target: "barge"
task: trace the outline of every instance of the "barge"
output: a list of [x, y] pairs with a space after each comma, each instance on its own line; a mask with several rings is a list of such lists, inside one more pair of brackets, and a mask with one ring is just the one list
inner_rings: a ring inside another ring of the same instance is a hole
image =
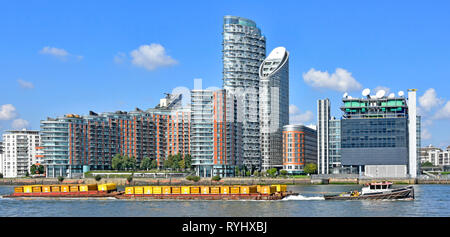
[[98, 197], [116, 197], [124, 192], [118, 192], [116, 185], [117, 184], [111, 183], [96, 185], [98, 184], [72, 184], [50, 185], [30, 185], [15, 187], [13, 194], [2, 196], [8, 198], [33, 197], [48, 197], [52, 198], [59, 197], [75, 198]]
[[144, 186], [126, 187], [124, 194], [115, 197], [119, 199], [141, 199], [156, 200], [160, 199], [162, 200], [166, 199], [185, 200], [280, 200], [286, 197], [294, 194], [294, 193], [287, 191], [287, 185], [256, 185], [254, 186]]
[[377, 199], [405, 199], [410, 200], [414, 199], [414, 190], [413, 186], [409, 186], [393, 189], [392, 186], [392, 182], [381, 182], [377, 183], [368, 183], [364, 186], [360, 192], [356, 190], [339, 194], [333, 195], [324, 195], [325, 200], [356, 200]]

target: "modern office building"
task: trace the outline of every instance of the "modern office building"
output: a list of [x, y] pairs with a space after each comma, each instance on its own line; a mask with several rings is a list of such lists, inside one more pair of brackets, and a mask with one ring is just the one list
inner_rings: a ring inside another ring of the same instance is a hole
[[98, 170], [111, 169], [111, 159], [117, 154], [134, 158], [138, 164], [145, 156], [156, 160], [158, 165], [162, 166], [164, 160], [167, 156], [179, 153], [183, 155], [189, 154], [190, 150], [189, 138], [190, 134], [190, 109], [183, 108], [177, 105], [181, 99], [179, 96], [169, 95], [161, 100], [159, 105], [146, 111], [137, 108], [133, 111], [127, 112], [122, 111], [101, 113], [90, 112], [87, 116], [82, 116], [70, 114], [41, 121], [42, 145], [47, 177], [67, 176], [71, 177], [78, 176], [89, 170]]
[[262, 170], [267, 170], [273, 168], [283, 168], [282, 135], [284, 126], [289, 124], [289, 52], [283, 47], [276, 47], [262, 63], [259, 72], [260, 79], [259, 86], [260, 140], [262, 163]]
[[0, 141], [0, 174], [4, 175], [3, 174], [3, 158], [4, 160], [3, 153], [3, 143], [4, 142]]
[[353, 98], [349, 96], [344, 96], [342, 110], [344, 114], [341, 123], [341, 160], [343, 166], [354, 168], [359, 174], [371, 177], [416, 177], [417, 173], [417, 146], [419, 139], [417, 126], [421, 124], [417, 122], [417, 116], [415, 112], [415, 91], [410, 91], [408, 100], [404, 97], [404, 93], [401, 91], [397, 97], [392, 92], [389, 96], [385, 96], [382, 92], [375, 95], [369, 95], [370, 90], [366, 89], [362, 94], [367, 98]]
[[309, 127], [302, 125], [287, 125], [283, 127], [283, 144], [282, 148], [283, 160], [283, 169], [292, 174], [298, 174], [303, 173], [304, 168], [305, 164], [310, 163], [316, 163], [317, 155], [317, 131]]
[[331, 117], [330, 114], [330, 102], [328, 98], [327, 99], [319, 100], [317, 102], [317, 168], [319, 174], [329, 174], [329, 122]]
[[329, 151], [328, 152], [329, 161], [327, 162], [329, 165], [329, 173], [332, 174], [337, 174], [345, 172], [341, 169], [341, 120], [337, 119], [333, 117], [329, 120], [328, 124], [329, 128], [328, 139], [329, 139], [328, 144]]
[[237, 115], [235, 110], [236, 102], [232, 94], [228, 93], [223, 90], [191, 90], [191, 148], [192, 164], [195, 168], [197, 175], [204, 177], [211, 177], [217, 175], [224, 177], [234, 176], [235, 167], [241, 164], [241, 155], [240, 142], [241, 128], [239, 124], [236, 120]]
[[3, 141], [4, 151], [1, 172], [5, 177], [21, 177], [26, 176], [27, 173], [30, 174], [30, 166], [37, 163], [36, 158], [36, 147], [40, 147], [40, 138], [39, 131], [29, 130], [23, 129], [25, 130], [16, 130], [8, 131], [3, 134]]
[[259, 117], [259, 72], [260, 66], [266, 56], [265, 47], [266, 40], [261, 31], [256, 25], [254, 21], [240, 17], [234, 16], [225, 16], [223, 28], [223, 88], [236, 96], [237, 100], [238, 120], [242, 122], [242, 134], [243, 164], [250, 169], [261, 169]]

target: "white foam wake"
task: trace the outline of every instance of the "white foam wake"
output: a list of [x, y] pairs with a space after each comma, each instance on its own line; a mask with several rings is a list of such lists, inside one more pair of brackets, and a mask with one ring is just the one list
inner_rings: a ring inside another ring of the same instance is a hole
[[294, 195], [283, 198], [282, 200], [325, 200], [323, 196], [304, 196], [299, 194], [294, 196]]

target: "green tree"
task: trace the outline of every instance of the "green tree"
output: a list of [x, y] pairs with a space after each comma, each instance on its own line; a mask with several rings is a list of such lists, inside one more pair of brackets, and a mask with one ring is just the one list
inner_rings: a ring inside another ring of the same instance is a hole
[[64, 181], [64, 177], [60, 176], [57, 177], [57, 178], [59, 182], [63, 182]]
[[312, 174], [316, 173], [317, 169], [317, 165], [314, 163], [307, 163], [304, 168], [304, 172], [308, 174]]
[[124, 169], [123, 158], [120, 154], [117, 154], [112, 158], [111, 163], [111, 167], [115, 170], [120, 170]]
[[431, 162], [427, 161], [423, 163], [421, 163], [421, 167], [432, 167], [433, 165]]
[[277, 169], [276, 168], [272, 168], [268, 170], [267, 171], [268, 175], [271, 177], [275, 177], [277, 172]]
[[0, 174], [0, 178], [3, 178], [3, 174], [1, 172]]
[[152, 161], [149, 157], [144, 157], [142, 161], [141, 162], [140, 166], [141, 170], [147, 170], [151, 169]]
[[257, 170], [256, 169], [253, 173], [254, 176], [257, 177], [260, 175], [259, 171]]
[[282, 176], [285, 176], [289, 173], [285, 170], [281, 170], [280, 173]]
[[95, 179], [97, 182], [101, 180], [103, 178], [99, 175], [97, 175], [96, 174]]
[[220, 181], [221, 179], [222, 178], [218, 175], [216, 175], [212, 177], [211, 180], [214, 181]]
[[30, 168], [31, 175], [32, 174], [37, 174], [38, 173], [38, 169], [36, 165], [34, 163]]
[[133, 179], [133, 174], [132, 174], [128, 176], [127, 179], [128, 183], [129, 182], [130, 184]]
[[191, 168], [192, 170], [192, 156], [189, 154], [188, 154], [184, 156], [185, 168], [190, 170]]
[[249, 170], [247, 171], [246, 172], [246, 176], [251, 176], [251, 171]]
[[152, 169], [156, 169], [157, 167], [157, 161], [158, 160], [154, 159], [151, 161], [151, 165], [150, 168]]

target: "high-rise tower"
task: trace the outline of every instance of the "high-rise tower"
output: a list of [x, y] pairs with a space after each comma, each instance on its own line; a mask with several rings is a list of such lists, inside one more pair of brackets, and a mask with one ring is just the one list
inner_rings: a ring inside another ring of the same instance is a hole
[[277, 167], [282, 168], [283, 162], [282, 150], [283, 126], [289, 125], [289, 52], [283, 47], [276, 47], [263, 62], [260, 67], [259, 74], [260, 76], [259, 91], [260, 137], [261, 146], [262, 168], [264, 170]]
[[223, 88], [236, 96], [238, 103], [237, 107], [238, 121], [242, 123], [242, 163], [249, 168], [254, 168], [259, 169], [261, 164], [260, 150], [259, 109], [259, 69], [261, 64], [265, 58], [265, 39], [260, 30], [252, 20], [234, 16], [225, 16], [223, 28]]

